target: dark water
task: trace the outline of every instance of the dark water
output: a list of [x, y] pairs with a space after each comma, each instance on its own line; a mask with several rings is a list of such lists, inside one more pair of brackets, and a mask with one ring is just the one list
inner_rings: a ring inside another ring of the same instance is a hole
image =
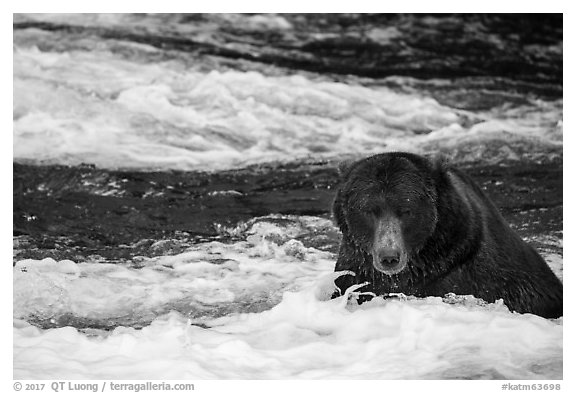
[[[176, 253], [182, 249], [177, 248], [170, 250], [150, 248], [154, 240], [177, 239], [192, 242], [213, 239], [226, 240], [229, 235], [221, 227], [231, 228], [252, 218], [273, 214], [330, 216], [332, 199], [338, 183], [337, 170], [329, 162], [270, 165], [216, 173], [194, 172], [139, 172], [99, 170], [95, 168], [54, 166], [38, 167], [14, 164], [14, 234], [19, 237], [18, 254], [14, 257], [39, 259], [49, 256], [57, 260], [66, 259], [81, 261], [92, 255], [99, 255], [108, 260], [129, 259], [137, 255], [159, 255], [168, 251]], [[555, 161], [541, 164], [515, 163], [494, 166], [478, 164], [464, 168], [484, 188], [500, 208], [505, 217], [522, 237], [557, 236], [562, 239], [562, 162]], [[336, 251], [338, 235], [333, 233], [330, 250]], [[561, 248], [550, 246], [554, 252], [561, 252]], [[535, 245], [541, 248], [546, 246], [536, 241]]]

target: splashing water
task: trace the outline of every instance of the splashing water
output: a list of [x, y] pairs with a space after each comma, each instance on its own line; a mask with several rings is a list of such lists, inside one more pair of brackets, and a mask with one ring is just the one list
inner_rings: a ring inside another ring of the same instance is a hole
[[[385, 81], [342, 77], [340, 82], [312, 73], [295, 74], [270, 66], [247, 72], [206, 62], [205, 58], [189, 58], [170, 55], [158, 48], [120, 39], [102, 40], [88, 32], [77, 35], [31, 29], [15, 30], [14, 73], [14, 159], [22, 161], [65, 164], [91, 163], [103, 168], [184, 169], [216, 170], [278, 160], [340, 157], [344, 154], [357, 156], [392, 150], [448, 153], [461, 161], [536, 158], [559, 153], [562, 137], [562, 100], [517, 94], [503, 81], [503, 88], [494, 93], [491, 80], [481, 81], [464, 93], [450, 81], [436, 80], [419, 83], [407, 77], [391, 77]], [[148, 19], [135, 16], [102, 17], [80, 16], [61, 17], [46, 15], [20, 18], [47, 22], [85, 23], [103, 28], [145, 29], [156, 33], [165, 26], [160, 15]], [[447, 90], [458, 93], [457, 104], [465, 106], [466, 100], [490, 102], [487, 109], [464, 110], [441, 104], [434, 96], [443, 100]], [[279, 24], [275, 19], [257, 22], [241, 18], [250, 29]], [[173, 25], [190, 31], [177, 33], [198, 35], [201, 42], [206, 36], [186, 24]]]
[[[330, 224], [317, 218], [286, 217], [282, 220], [257, 221], [238, 227], [234, 232], [242, 239], [231, 244], [216, 242], [193, 245], [181, 254], [141, 259], [137, 265], [107, 263], [74, 263], [70, 261], [22, 260], [14, 266], [14, 372], [16, 378], [247, 378], [507, 378], [562, 378], [562, 320], [547, 320], [536, 316], [511, 313], [500, 303], [490, 304], [471, 298], [376, 298], [359, 306], [347, 298], [361, 290], [363, 283], [350, 288], [345, 296], [330, 300], [335, 278], [345, 272], [332, 273], [334, 254], [305, 246], [294, 238]], [[29, 323], [49, 328], [42, 330]]]

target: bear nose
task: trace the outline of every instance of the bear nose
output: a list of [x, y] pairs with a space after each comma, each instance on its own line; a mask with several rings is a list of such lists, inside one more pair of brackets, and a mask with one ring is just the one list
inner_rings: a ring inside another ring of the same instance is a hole
[[373, 259], [373, 265], [375, 269], [385, 274], [390, 275], [398, 274], [401, 270], [402, 271], [406, 266], [407, 261], [402, 259], [400, 249], [396, 248], [379, 248], [374, 250], [372, 255]]
[[381, 247], [377, 249], [373, 255], [376, 263], [385, 269], [393, 269], [399, 265], [400, 261], [400, 250], [396, 248], [385, 247]]
[[396, 249], [380, 249], [382, 250], [378, 250], [377, 255], [378, 261], [380, 261], [383, 265], [392, 267], [398, 264], [400, 260], [400, 251]]

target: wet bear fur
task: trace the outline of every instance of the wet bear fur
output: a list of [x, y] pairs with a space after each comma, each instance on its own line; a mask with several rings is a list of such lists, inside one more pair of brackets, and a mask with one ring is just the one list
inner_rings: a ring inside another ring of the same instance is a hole
[[408, 153], [382, 153], [341, 167], [341, 185], [336, 195], [333, 206], [334, 218], [343, 235], [336, 264], [335, 271], [351, 270], [356, 276], [344, 275], [335, 280], [339, 290], [334, 297], [344, 293], [347, 288], [355, 284], [369, 282], [361, 291], [384, 295], [391, 293], [402, 293], [419, 297], [440, 296], [450, 293], [475, 296], [491, 303], [501, 298], [511, 311], [534, 314], [547, 318], [556, 318], [563, 315], [563, 285], [539, 254], [512, 230], [491, 201], [471, 178], [441, 159], [434, 160]]

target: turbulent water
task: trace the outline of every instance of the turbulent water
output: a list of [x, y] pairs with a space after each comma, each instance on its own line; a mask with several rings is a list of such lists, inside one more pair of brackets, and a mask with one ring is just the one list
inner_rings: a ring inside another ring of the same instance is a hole
[[489, 304], [471, 297], [375, 299], [359, 306], [343, 297], [331, 300], [335, 256], [340, 235], [330, 219], [330, 203], [338, 183], [337, 162], [384, 151], [402, 150], [425, 154], [443, 154], [472, 175], [498, 204], [510, 225], [539, 250], [556, 274], [562, 278], [562, 16], [441, 15], [193, 15], [14, 15], [14, 219], [14, 378], [507, 378], [562, 379], [563, 321], [510, 313], [503, 303]]

